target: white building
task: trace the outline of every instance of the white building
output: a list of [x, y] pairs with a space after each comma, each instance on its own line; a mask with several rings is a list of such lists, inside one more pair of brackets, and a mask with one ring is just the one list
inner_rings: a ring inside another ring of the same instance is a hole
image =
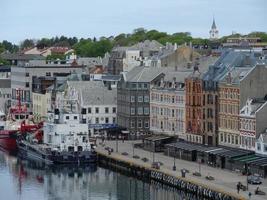
[[265, 130], [267, 122], [266, 115], [267, 117], [267, 101], [263, 99], [248, 99], [244, 107], [241, 109], [240, 114], [240, 148], [246, 149], [249, 150], [255, 150], [255, 144], [256, 140], [263, 131]]
[[38, 60], [40, 61], [34, 60], [25, 62], [19, 62], [16, 66], [12, 66], [11, 69], [11, 87], [12, 95], [11, 104], [14, 105], [16, 101], [16, 90], [20, 88], [21, 94], [21, 99], [23, 104], [27, 104], [26, 105], [31, 111], [32, 97], [32, 80], [33, 76], [46, 76], [51, 77], [57, 74], [61, 74], [66, 73], [64, 74], [69, 74], [73, 72], [80, 73], [82, 73], [83, 68], [80, 66], [68, 64], [46, 64], [45, 60]]
[[189, 75], [190, 72], [185, 72], [173, 71], [166, 68], [164, 73], [165, 75], [164, 79], [162, 79], [160, 85], [155, 85], [151, 87], [150, 94], [150, 112], [151, 110], [150, 119], [150, 129], [153, 133], [160, 134], [165, 134], [185, 139], [185, 90], [184, 85], [185, 87], [184, 81], [185, 77]]
[[0, 113], [6, 113], [10, 102], [11, 96], [11, 88], [10, 71], [10, 67], [4, 66], [0, 66]]
[[[106, 129], [113, 128], [117, 126], [117, 118], [116, 120], [117, 112], [117, 91], [118, 90], [106, 87], [102, 81], [66, 81], [66, 83], [57, 88], [56, 99], [57, 99], [56, 104], [52, 107], [58, 107], [62, 104], [65, 104], [64, 100], [66, 95], [78, 95], [78, 108], [84, 116], [88, 125], [90, 135], [95, 134], [102, 132]], [[70, 109], [71, 104], [64, 106]], [[77, 109], [73, 107], [72, 109]]]
[[213, 21], [211, 29], [209, 32], [210, 36], [210, 40], [215, 40], [219, 38], [219, 31], [218, 31], [215, 23], [215, 19], [213, 17]]
[[267, 130], [266, 132], [260, 135], [256, 142], [255, 150], [256, 154], [260, 154], [266, 156], [267, 156]]

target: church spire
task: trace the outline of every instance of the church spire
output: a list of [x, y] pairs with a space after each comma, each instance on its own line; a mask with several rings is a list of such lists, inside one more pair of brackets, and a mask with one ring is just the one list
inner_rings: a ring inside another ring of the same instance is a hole
[[214, 15], [213, 17], [213, 21], [210, 32], [209, 31], [210, 35], [210, 40], [214, 40], [218, 39], [219, 35], [219, 31], [217, 30], [217, 26], [216, 25]]
[[213, 17], [213, 21], [211, 29], [217, 29], [215, 22], [214, 15]]

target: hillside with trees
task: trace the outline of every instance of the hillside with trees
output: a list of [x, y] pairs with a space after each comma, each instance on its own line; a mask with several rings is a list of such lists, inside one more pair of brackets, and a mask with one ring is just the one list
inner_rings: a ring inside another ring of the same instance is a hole
[[[189, 32], [181, 32], [170, 34], [165, 32], [161, 32], [156, 30], [147, 30], [143, 28], [137, 28], [131, 33], [122, 33], [115, 36], [95, 38], [86, 38], [68, 37], [62, 36], [58, 37], [35, 39], [26, 39], [20, 43], [20, 45], [13, 44], [5, 40], [0, 43], [0, 53], [7, 51], [13, 53], [26, 48], [30, 48], [36, 46], [39, 48], [44, 48], [54, 46], [61, 46], [66, 47], [73, 48], [78, 56], [94, 57], [99, 56], [103, 56], [107, 52], [111, 51], [114, 46], [130, 46], [139, 42], [146, 40], [155, 40], [163, 44], [167, 44], [165, 42], [176, 43], [179, 45], [186, 43], [192, 42], [193, 45], [208, 45], [209, 47], [210, 42], [208, 39], [202, 38], [193, 38]], [[246, 35], [236, 34], [222, 37], [218, 40], [220, 43], [224, 42], [230, 37], [239, 37], [243, 36], [256, 37], [260, 37], [263, 42], [267, 42], [267, 33], [263, 32], [253, 32]]]

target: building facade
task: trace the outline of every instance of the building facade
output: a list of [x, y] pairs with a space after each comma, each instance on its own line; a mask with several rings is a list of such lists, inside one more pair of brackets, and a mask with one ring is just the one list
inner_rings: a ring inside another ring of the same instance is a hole
[[150, 92], [150, 131], [154, 133], [161, 134], [165, 134], [185, 139], [185, 85], [184, 80], [187, 75], [189, 75], [189, 72], [184, 72], [170, 71], [164, 70], [165, 75], [162, 79], [160, 85], [152, 85]]
[[139, 66], [132, 69], [130, 72], [122, 74], [122, 78], [118, 85], [117, 101], [118, 109], [118, 125], [123, 128], [126, 128], [129, 134], [129, 138], [138, 138], [145, 134], [149, 134], [150, 124], [150, 88], [152, 84], [158, 84], [163, 76], [162, 69], [156, 68], [147, 67], [143, 67]]
[[34, 76], [42, 76], [53, 77], [55, 74], [60, 73], [64, 73], [69, 74], [73, 72], [82, 73], [82, 66], [74, 66], [70, 64], [69, 65], [65, 64], [46, 64], [45, 61], [29, 61], [27, 62], [20, 63], [16, 66], [12, 66], [11, 71], [11, 85], [12, 95], [11, 104], [14, 105], [16, 100], [16, 90], [20, 88], [21, 94], [21, 99], [22, 103], [26, 105], [31, 111], [32, 109], [31, 105], [32, 103], [32, 80]]
[[256, 140], [260, 135], [260, 134], [266, 130], [267, 124], [267, 101], [264, 99], [248, 99], [245, 105], [240, 111], [240, 148], [251, 150], [255, 151], [255, 144]]

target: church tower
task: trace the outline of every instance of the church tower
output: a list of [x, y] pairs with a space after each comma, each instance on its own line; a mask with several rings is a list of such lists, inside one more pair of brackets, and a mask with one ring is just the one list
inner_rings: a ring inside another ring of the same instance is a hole
[[209, 30], [210, 36], [210, 40], [215, 40], [219, 38], [219, 31], [218, 31], [215, 23], [215, 19], [213, 17], [213, 22], [211, 28], [210, 32]]

